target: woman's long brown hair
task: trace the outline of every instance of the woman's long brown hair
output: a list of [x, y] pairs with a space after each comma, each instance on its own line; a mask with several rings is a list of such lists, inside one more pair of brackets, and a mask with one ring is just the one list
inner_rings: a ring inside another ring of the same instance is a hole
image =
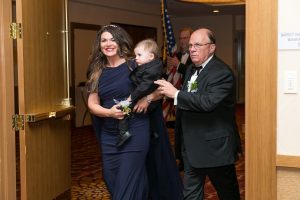
[[95, 40], [93, 45], [91, 53], [89, 57], [89, 63], [87, 71], [87, 76], [88, 80], [87, 83], [88, 91], [91, 92], [97, 92], [98, 90], [98, 81], [104, 67], [108, 64], [106, 56], [101, 52], [100, 41], [101, 43], [101, 37], [102, 33], [107, 32], [109, 32], [113, 37], [119, 48], [118, 53], [118, 54], [121, 58], [125, 58], [127, 60], [132, 54], [132, 40], [128, 33], [122, 28], [116, 25], [106, 25], [101, 28], [98, 32]]

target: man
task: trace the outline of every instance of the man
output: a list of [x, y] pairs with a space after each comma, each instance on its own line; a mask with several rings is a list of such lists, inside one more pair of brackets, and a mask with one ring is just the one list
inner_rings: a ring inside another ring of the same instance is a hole
[[[189, 40], [191, 35], [193, 31], [193, 29], [189, 28], [181, 28], [179, 32], [179, 52], [177, 52], [175, 56], [171, 57], [172, 56], [167, 56], [167, 68], [170, 69], [175, 66], [177, 72], [181, 74], [181, 83], [179, 88], [181, 88], [184, 81], [185, 73], [188, 66], [192, 64], [192, 61], [189, 55], [189, 48], [188, 50]], [[182, 139], [181, 124], [177, 122], [179, 122], [179, 120], [175, 120], [175, 156], [177, 160], [179, 170], [182, 171], [184, 167], [181, 152]], [[176, 113], [176, 118], [180, 118], [181, 113], [178, 109]]]
[[[179, 52], [178, 52], [171, 56], [167, 56], [167, 70], [166, 72], [167, 80], [173, 84], [176, 88], [180, 89], [182, 85], [184, 75], [186, 70], [186, 66], [192, 63], [189, 57], [188, 50], [188, 42], [191, 34], [193, 30], [190, 28], [184, 28], [180, 30], [179, 35]], [[172, 127], [174, 127], [175, 115], [175, 108], [172, 101], [169, 100], [171, 99], [164, 99], [163, 104], [163, 111], [164, 117], [167, 122], [167, 126]], [[175, 139], [176, 142], [179, 139]], [[178, 150], [180, 151], [180, 149], [176, 148]], [[177, 138], [179, 137], [174, 137]]]
[[188, 46], [190, 37], [193, 31], [193, 29], [189, 28], [181, 28], [179, 32], [179, 50], [176, 54], [175, 56], [171, 57], [172, 56], [167, 56], [167, 65], [168, 69], [171, 69], [172, 67], [176, 67], [178, 73], [182, 74], [182, 79], [183, 77], [184, 79], [187, 66], [189, 66], [192, 62], [189, 56], [189, 51]]
[[239, 136], [235, 119], [235, 81], [233, 73], [229, 67], [214, 54], [216, 49], [216, 40], [213, 32], [208, 29], [202, 28], [192, 33], [189, 43], [190, 56], [193, 63], [187, 70], [186, 75], [186, 79], [181, 90], [176, 89], [168, 82], [160, 79], [154, 82], [159, 85], [160, 93], [170, 98], [174, 98], [174, 103], [181, 112], [180, 122], [182, 127], [183, 137], [182, 155], [184, 162], [184, 200], [200, 200], [204, 199], [204, 187], [206, 175], [209, 177], [218, 194], [220, 200], [240, 200], [239, 188], [234, 164], [241, 149]]

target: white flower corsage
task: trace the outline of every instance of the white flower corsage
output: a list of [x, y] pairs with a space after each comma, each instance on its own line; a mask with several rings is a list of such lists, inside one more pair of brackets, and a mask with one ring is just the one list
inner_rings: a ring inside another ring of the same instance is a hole
[[189, 81], [188, 85], [189, 83], [189, 92], [197, 92], [198, 88], [197, 82], [195, 81], [191, 82]]
[[198, 84], [196, 80], [197, 76], [198, 75], [193, 75], [190, 80], [189, 82], [188, 80], [188, 92], [197, 92], [198, 88]]
[[113, 99], [115, 103], [120, 105], [120, 107], [119, 107], [122, 111], [123, 112], [127, 115], [129, 115], [131, 113], [131, 109], [130, 104], [131, 106], [131, 101], [127, 100], [117, 101], [119, 100]]

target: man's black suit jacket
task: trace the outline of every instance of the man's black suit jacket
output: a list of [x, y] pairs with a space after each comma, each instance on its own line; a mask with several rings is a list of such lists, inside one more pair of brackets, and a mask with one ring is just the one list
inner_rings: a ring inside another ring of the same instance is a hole
[[240, 145], [240, 139], [235, 119], [235, 80], [233, 72], [225, 63], [215, 56], [214, 56], [203, 69], [196, 80], [198, 89], [195, 93], [187, 92], [187, 83], [191, 75], [191, 66], [188, 68], [185, 81], [183, 85], [183, 89], [178, 93], [177, 100], [177, 109], [180, 109], [181, 113], [181, 118], [179, 119], [181, 123], [183, 134], [184, 144], [188, 160], [192, 166], [196, 168], [217, 167], [232, 164], [236, 161], [238, 152], [241, 150]]

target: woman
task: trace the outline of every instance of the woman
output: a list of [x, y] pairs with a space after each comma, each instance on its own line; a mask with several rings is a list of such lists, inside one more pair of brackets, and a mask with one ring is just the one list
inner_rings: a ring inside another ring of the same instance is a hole
[[88, 105], [91, 112], [98, 117], [93, 117], [93, 124], [102, 149], [103, 173], [106, 184], [113, 200], [117, 200], [121, 199], [128, 200], [144, 200], [148, 199], [148, 183], [145, 163], [149, 147], [149, 139], [150, 139], [148, 115], [143, 113], [134, 114], [129, 120], [129, 132], [132, 134], [130, 140], [120, 147], [116, 147], [119, 133], [118, 126], [118, 120], [123, 118], [124, 114], [115, 103], [114, 100], [120, 101], [129, 98], [132, 83], [129, 78], [131, 62], [127, 60], [131, 52], [131, 40], [128, 34], [121, 28], [115, 25], [106, 25], [98, 33], [96, 39], [89, 61], [90, 61], [88, 73], [88, 85], [90, 92], [88, 99]]
[[[131, 136], [126, 143], [118, 147], [117, 145], [119, 133], [118, 121], [124, 118], [124, 114], [115, 103], [115, 100], [119, 101], [127, 99], [132, 91], [132, 83], [130, 79], [130, 74], [135, 66], [133, 62], [129, 58], [131, 51], [131, 40], [127, 33], [120, 27], [115, 25], [102, 26], [104, 27], [98, 32], [90, 59], [88, 74], [89, 79], [88, 84], [90, 91], [88, 102], [89, 109], [93, 115], [93, 124], [100, 144], [102, 149], [103, 171], [105, 181], [113, 200], [146, 200], [150, 198], [153, 200], [160, 200], [164, 199], [175, 200], [182, 200], [182, 186], [174, 157], [171, 150], [168, 137], [163, 119], [162, 111], [161, 107], [157, 108], [152, 114], [158, 127], [159, 138], [151, 143], [151, 148], [149, 151], [150, 141], [149, 115], [145, 113], [149, 104], [146, 98], [141, 99], [135, 106], [133, 110], [139, 112], [134, 114], [129, 118], [128, 125]], [[158, 98], [157, 92], [148, 96], [153, 100]], [[150, 195], [148, 192], [148, 183], [150, 183]]]

